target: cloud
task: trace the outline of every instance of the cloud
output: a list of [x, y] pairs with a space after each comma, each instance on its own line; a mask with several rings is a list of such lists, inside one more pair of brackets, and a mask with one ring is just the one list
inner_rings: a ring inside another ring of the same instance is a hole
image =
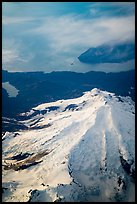
[[12, 63], [18, 61], [24, 62], [28, 62], [29, 59], [27, 57], [26, 59], [20, 56], [20, 53], [16, 50], [12, 50], [14, 49], [10, 50], [2, 49], [2, 59], [3, 63], [6, 63], [4, 64], [8, 63]]
[[18, 24], [25, 23], [29, 23], [36, 20], [35, 18], [31, 17], [15, 17], [7, 16], [3, 16], [2, 20], [2, 24], [5, 25]]
[[64, 17], [55, 18], [51, 18], [51, 17], [44, 20], [42, 25], [34, 29], [30, 30], [33, 34], [41, 35], [42, 36], [48, 38], [50, 46], [54, 51], [55, 52], [69, 52], [75, 50], [75, 48], [80, 51], [79, 49], [85, 49], [91, 47], [97, 46], [106, 43], [112, 43], [110, 44], [126, 41], [134, 40], [135, 30], [135, 18], [134, 16], [122, 17], [103, 18], [93, 19], [78, 19], [77, 16], [62, 16]]
[[27, 55], [23, 51], [22, 53], [23, 45], [21, 42], [17, 41], [14, 39], [5, 39], [4, 43], [3, 41], [2, 56], [2, 63], [4, 67], [8, 68], [9, 67], [13, 67], [16, 63], [16, 65], [23, 64], [24, 66], [24, 63], [28, 63], [28, 61], [32, 58], [32, 54], [31, 53]]
[[2, 45], [3, 43], [2, 54], [2, 63], [4, 64], [8, 64], [18, 61], [23, 61], [20, 55], [20, 50], [21, 46], [19, 42], [15, 42], [17, 41], [14, 39], [4, 39]]
[[17, 52], [12, 50], [10, 50], [2, 49], [2, 59], [3, 63], [9, 63], [13, 62], [20, 59], [19, 58], [19, 57]]
[[[135, 25], [134, 4], [122, 4], [122, 1], [119, 5], [115, 2], [111, 3], [96, 3], [84, 3], [84, 5], [79, 3], [74, 5], [73, 12], [63, 4], [59, 3], [57, 7], [54, 4], [54, 10], [51, 4], [38, 4], [38, 8], [34, 3], [10, 4], [7, 3], [4, 9], [3, 18], [3, 64], [8, 69], [13, 69], [15, 68], [23, 71], [44, 70], [48, 72], [55, 70], [71, 70], [73, 71], [84, 70], [84, 65], [86, 71], [93, 67], [86, 67], [86, 65], [74, 63], [79, 67], [71, 66], [71, 63], [76, 60], [79, 55], [91, 47], [95, 47], [104, 44], [116, 44], [128, 41], [135, 41]], [[67, 3], [71, 6], [75, 4]], [[75, 9], [77, 4], [79, 8]], [[81, 13], [84, 8], [86, 10]], [[121, 11], [122, 15], [118, 15]]]
[[91, 16], [95, 18], [106, 16], [107, 17], [112, 16], [110, 17], [115, 16], [127, 16], [134, 15], [135, 11], [135, 2], [102, 2], [94, 3], [92, 2], [89, 7], [90, 13]]
[[135, 61], [134, 60], [130, 60], [126, 62], [120, 63], [110, 63], [96, 64], [92, 65], [94, 64], [86, 64], [78, 62], [78, 60], [76, 59], [73, 66], [71, 66], [70, 71], [74, 71], [73, 70], [75, 67], [75, 71], [80, 72], [96, 71], [100, 71], [108, 73], [109, 72], [114, 72], [127, 71], [133, 69], [134, 69], [135, 65]]

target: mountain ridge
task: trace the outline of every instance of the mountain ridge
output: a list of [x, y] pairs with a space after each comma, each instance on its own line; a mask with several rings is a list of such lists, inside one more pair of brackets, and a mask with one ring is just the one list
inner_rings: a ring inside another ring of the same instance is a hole
[[14, 98], [9, 98], [5, 90], [2, 88], [2, 115], [5, 117], [16, 117], [19, 113], [28, 111], [32, 107], [45, 102], [50, 102], [55, 101], [61, 99], [67, 99], [82, 96], [83, 92], [90, 90], [93, 88], [99, 88], [107, 91], [114, 92], [118, 95], [127, 96], [131, 96], [134, 101], [135, 99], [135, 69], [130, 71], [117, 73], [93, 72], [84, 73], [68, 72], [54, 72], [45, 74], [42, 72], [22, 73], [18, 72], [14, 73], [10, 73], [5, 71], [1, 72], [3, 73], [2, 78], [2, 82], [8, 82], [12, 85], [19, 90], [18, 96]]
[[100, 90], [96, 88], [84, 93], [84, 95], [78, 98], [63, 100], [42, 104], [33, 108], [28, 112], [20, 114], [22, 117], [17, 121], [28, 127], [28, 129], [21, 129], [11, 132], [5, 132], [3, 135], [3, 189], [5, 189], [3, 195], [3, 201], [8, 201], [15, 202], [19, 201], [30, 202], [70, 202], [99, 201], [112, 202], [134, 201], [135, 190], [134, 185], [135, 161], [135, 149], [134, 145], [135, 139], [135, 110], [134, 103], [130, 97], [118, 97], [113, 93]]
[[110, 45], [106, 45], [108, 44], [101, 45], [97, 47], [90, 48], [79, 56], [78, 58], [79, 60], [80, 61], [84, 63], [94, 64], [103, 63], [121, 63], [126, 62], [135, 58], [135, 47], [134, 43], [123, 43], [125, 44]]

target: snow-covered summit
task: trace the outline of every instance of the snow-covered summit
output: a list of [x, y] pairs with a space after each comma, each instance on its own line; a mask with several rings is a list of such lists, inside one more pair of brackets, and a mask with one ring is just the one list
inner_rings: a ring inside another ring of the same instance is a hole
[[88, 201], [134, 201], [135, 191], [134, 183], [135, 171], [135, 110], [134, 103], [130, 97], [119, 97], [112, 93], [100, 90], [96, 88], [84, 93], [83, 96], [78, 98], [58, 101], [50, 103], [45, 103], [33, 108], [29, 112], [20, 114], [20, 122], [28, 128], [11, 133], [6, 132], [4, 136], [3, 145], [3, 201], [22, 201], [29, 202], [38, 201], [48, 202], [58, 201], [62, 202], [73, 201], [81, 202]]

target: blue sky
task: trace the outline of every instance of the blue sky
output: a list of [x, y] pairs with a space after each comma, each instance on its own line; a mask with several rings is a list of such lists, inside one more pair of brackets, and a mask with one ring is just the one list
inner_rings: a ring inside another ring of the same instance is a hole
[[[47, 72], [56, 71], [77, 71], [75, 72], [99, 71], [112, 72], [128, 70], [134, 68], [134, 60], [129, 61], [121, 64], [105, 64], [87, 65], [79, 62], [77, 58], [78, 56], [91, 47], [95, 47], [104, 44], [110, 44], [112, 45], [120, 43], [133, 42], [135, 41], [135, 2], [101, 2], [39, 2], [3, 2], [2, 7], [2, 68], [11, 71], [43, 71]], [[75, 65], [71, 65], [72, 61]]]

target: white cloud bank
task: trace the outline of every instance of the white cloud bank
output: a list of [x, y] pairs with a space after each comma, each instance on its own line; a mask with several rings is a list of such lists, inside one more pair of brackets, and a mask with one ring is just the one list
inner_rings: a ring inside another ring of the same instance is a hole
[[32, 17], [15, 17], [7, 16], [3, 16], [2, 20], [2, 24], [5, 25], [18, 24], [31, 22], [36, 20], [36, 18]]
[[42, 25], [30, 31], [34, 34], [42, 35], [44, 37], [48, 37], [52, 49], [57, 52], [69, 52], [75, 50], [75, 47], [84, 48], [82, 47], [87, 48], [97, 46], [105, 43], [109, 43], [110, 44], [133, 40], [135, 35], [135, 16], [123, 17], [91, 19], [79, 19], [75, 16], [63, 16], [65, 17], [53, 18], [44, 19]]
[[[115, 44], [128, 41], [135, 41], [135, 15], [119, 16], [104, 16], [96, 18], [86, 18], [81, 15], [71, 15], [53, 16], [44, 16], [35, 18], [30, 16], [26, 16], [17, 18], [15, 16], [11, 18], [7, 16], [3, 18], [3, 23], [4, 29], [11, 25], [11, 31], [13, 25], [16, 33], [16, 35], [12, 34], [11, 39], [9, 40], [14, 40], [14, 44], [9, 49], [6, 44], [3, 48], [3, 66], [7, 67], [12, 70], [13, 63], [18, 66], [19, 71], [27, 71], [40, 70], [48, 72], [53, 71], [64, 70], [81, 71], [85, 69], [87, 72], [87, 66], [81, 63], [78, 68], [74, 66], [70, 66], [70, 62], [77, 61], [78, 56], [91, 47], [95, 47], [104, 44]], [[16, 50], [16, 44], [18, 44], [18, 39], [17, 41], [16, 36], [20, 39], [21, 44]], [[88, 66], [88, 72], [91, 68], [92, 71], [92, 65]], [[24, 53], [31, 55], [24, 57], [20, 57], [25, 55]], [[24, 38], [31, 39], [25, 42]], [[20, 29], [15, 30], [19, 26]], [[110, 70], [112, 70], [110, 66]]]

